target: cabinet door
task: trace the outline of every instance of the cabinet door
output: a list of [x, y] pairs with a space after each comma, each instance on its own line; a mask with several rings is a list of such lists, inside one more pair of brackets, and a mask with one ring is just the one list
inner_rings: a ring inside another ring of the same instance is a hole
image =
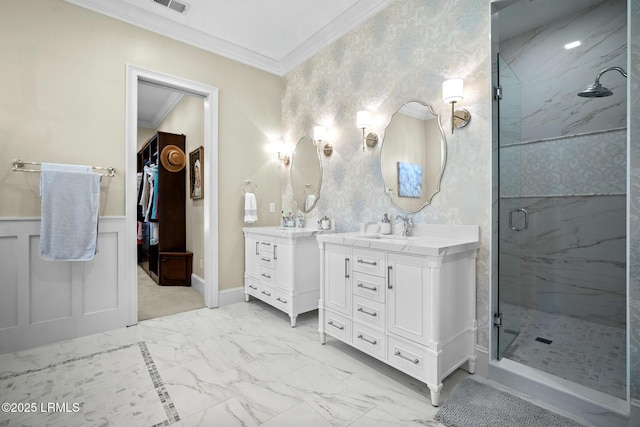
[[430, 325], [430, 315], [427, 311], [430, 292], [430, 271], [427, 259], [420, 257], [396, 254], [388, 254], [387, 299], [387, 331], [394, 334], [422, 344], [427, 344]]
[[259, 240], [256, 236], [251, 234], [247, 234], [245, 238], [245, 273], [251, 277], [258, 278], [260, 277], [260, 253]]
[[325, 250], [324, 281], [324, 302], [325, 306], [339, 312], [350, 316], [352, 308], [351, 267], [351, 248], [337, 245], [326, 245]]
[[294, 245], [287, 242], [283, 243], [282, 241], [275, 241], [273, 256], [275, 267], [276, 284], [279, 288], [290, 291], [293, 291], [294, 286], [293, 279], [293, 274], [294, 268], [305, 268], [304, 265], [295, 266], [294, 255]]

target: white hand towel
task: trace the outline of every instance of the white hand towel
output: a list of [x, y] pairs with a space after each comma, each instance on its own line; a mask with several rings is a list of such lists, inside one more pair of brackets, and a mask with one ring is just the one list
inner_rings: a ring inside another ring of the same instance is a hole
[[255, 194], [247, 192], [245, 195], [245, 206], [244, 223], [254, 223], [258, 221], [257, 214], [257, 203]]
[[307, 195], [305, 202], [305, 212], [309, 212], [313, 207], [316, 201], [316, 196], [313, 194], [309, 194], [311, 195]]
[[97, 248], [99, 202], [100, 194], [100, 175], [92, 172], [91, 166], [60, 165], [54, 164], [41, 164], [41, 220], [40, 249], [41, 257], [46, 260], [59, 260], [68, 261], [93, 259]]

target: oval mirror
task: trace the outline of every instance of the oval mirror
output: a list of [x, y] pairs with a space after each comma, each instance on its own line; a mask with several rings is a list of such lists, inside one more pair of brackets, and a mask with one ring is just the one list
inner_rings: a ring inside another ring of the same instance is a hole
[[381, 153], [381, 166], [386, 192], [393, 204], [406, 213], [416, 213], [430, 203], [433, 197], [440, 190], [440, 184], [446, 161], [446, 141], [439, 117], [430, 106], [420, 102], [413, 101], [405, 104], [394, 114], [385, 130]]
[[299, 210], [306, 213], [311, 211], [316, 205], [320, 196], [320, 190], [322, 182], [322, 166], [320, 156], [316, 146], [311, 138], [305, 136], [300, 139], [293, 152], [291, 161], [290, 176], [294, 200]]

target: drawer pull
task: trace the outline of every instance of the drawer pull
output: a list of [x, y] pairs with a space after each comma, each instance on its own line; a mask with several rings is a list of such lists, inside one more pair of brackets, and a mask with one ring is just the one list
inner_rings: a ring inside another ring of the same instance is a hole
[[373, 345], [377, 345], [377, 340], [370, 340], [364, 337], [362, 334], [358, 334], [357, 338], [366, 342]]
[[408, 361], [412, 363], [417, 365], [420, 362], [419, 359], [412, 359], [403, 355], [400, 351], [396, 351], [395, 354], [396, 356]]
[[359, 281], [357, 285], [359, 288], [363, 288], [374, 292], [377, 292], [377, 287], [372, 287], [366, 286], [362, 283], [360, 282]]
[[269, 258], [261, 258], [261, 260], [266, 262], [270, 262], [272, 260]]
[[264, 273], [260, 273], [262, 274], [260, 275], [266, 278], [270, 279], [272, 277], [269, 275]]
[[329, 325], [334, 327], [340, 330], [344, 330], [344, 326], [335, 324], [334, 325], [333, 321], [329, 321], [328, 324]]
[[345, 259], [345, 278], [349, 278], [349, 268], [348, 264], [350, 260], [347, 256]]
[[392, 271], [393, 267], [391, 265], [386, 268], [388, 268], [387, 281], [388, 289], [393, 289], [391, 282]]
[[260, 242], [261, 245], [270, 246], [271, 246], [271, 243], [267, 242]]
[[282, 302], [282, 303], [287, 304], [287, 300], [283, 299], [279, 297], [277, 297], [277, 301]]
[[364, 260], [359, 258], [358, 261], [358, 263], [363, 264], [374, 266], [377, 266], [377, 261], [366, 261]]
[[361, 307], [358, 307], [358, 312], [361, 312], [368, 315], [373, 317], [377, 317], [377, 312], [369, 312], [365, 310]]
[[278, 259], [277, 254], [277, 245], [274, 245], [274, 259], [276, 260]]
[[262, 291], [261, 293], [267, 296], [271, 296], [271, 293], [270, 293], [266, 291]]
[[248, 285], [248, 287], [252, 289], [257, 290], [257, 287], [253, 285]]

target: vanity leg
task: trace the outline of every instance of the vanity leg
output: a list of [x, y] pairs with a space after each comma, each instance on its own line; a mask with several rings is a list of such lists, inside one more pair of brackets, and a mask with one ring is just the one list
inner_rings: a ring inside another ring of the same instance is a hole
[[431, 400], [431, 405], [435, 407], [439, 406], [439, 402], [440, 392], [443, 386], [441, 382], [437, 387], [429, 385], [428, 386], [430, 390]]
[[250, 295], [247, 293], [245, 293], [245, 302], [249, 302], [250, 300]]
[[297, 315], [290, 315], [291, 327], [294, 328], [296, 327], [296, 323]]
[[471, 357], [470, 357], [468, 361], [468, 367], [467, 371], [471, 374], [473, 374], [475, 373], [477, 357], [475, 356]]
[[324, 332], [320, 331], [320, 342], [322, 345], [326, 344], [326, 334]]

